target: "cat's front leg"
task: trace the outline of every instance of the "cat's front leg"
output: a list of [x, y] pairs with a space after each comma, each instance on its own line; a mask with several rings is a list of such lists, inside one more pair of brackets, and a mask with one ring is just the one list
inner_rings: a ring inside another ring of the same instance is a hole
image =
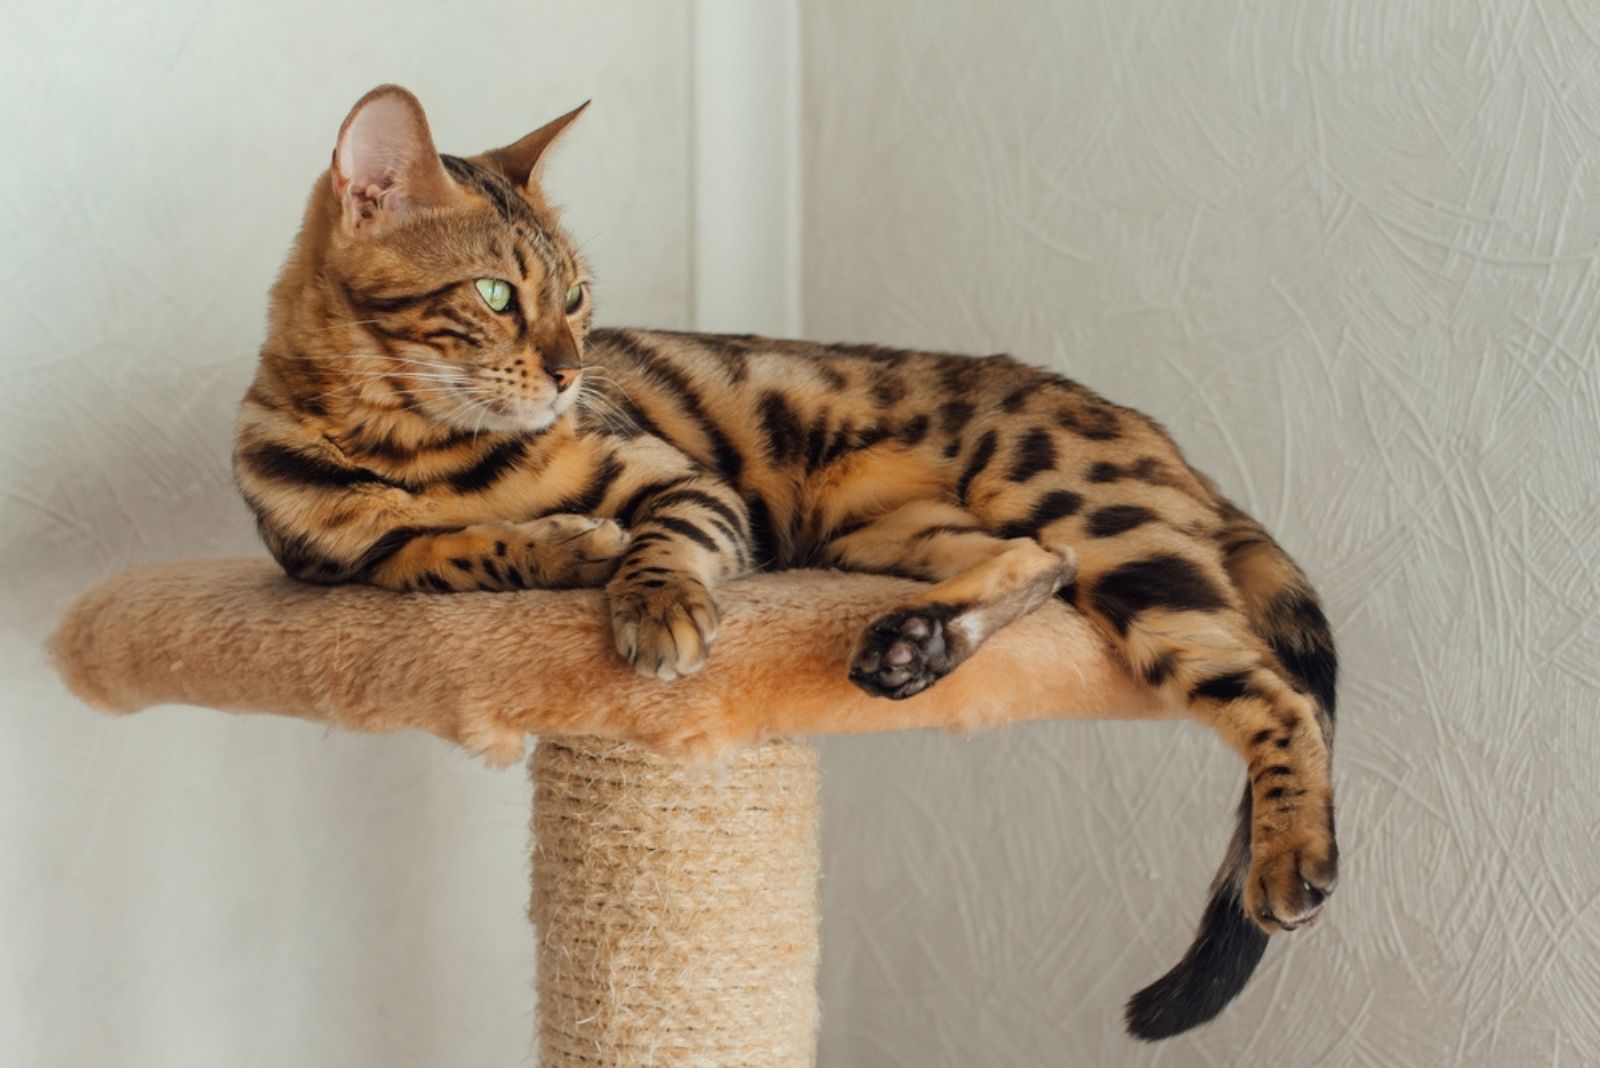
[[704, 664], [718, 629], [718, 612], [710, 589], [702, 579], [678, 572], [669, 572], [656, 577], [614, 580], [608, 589], [617, 651], [643, 675], [667, 681], [698, 671]]
[[520, 523], [490, 522], [454, 529], [397, 528], [377, 540], [359, 566], [367, 582], [392, 589], [442, 592], [601, 587], [614, 573], [631, 538], [614, 520], [563, 512]]
[[750, 527], [746, 507], [736, 490], [721, 480], [702, 472], [685, 472], [638, 489], [623, 506], [634, 536], [614, 577], [607, 586], [616, 648], [642, 675], [669, 681], [702, 668], [717, 633], [718, 615], [713, 592], [719, 580], [750, 569]]

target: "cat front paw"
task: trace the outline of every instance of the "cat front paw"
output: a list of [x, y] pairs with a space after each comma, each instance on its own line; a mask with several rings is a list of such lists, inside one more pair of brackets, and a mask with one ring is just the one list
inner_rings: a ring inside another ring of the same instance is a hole
[[599, 588], [609, 580], [631, 540], [628, 532], [613, 520], [578, 514], [563, 513], [544, 517], [521, 525], [527, 537], [526, 547], [537, 586], [544, 588]]
[[710, 591], [702, 582], [685, 574], [663, 577], [631, 578], [613, 582], [608, 589], [616, 650], [642, 675], [667, 681], [698, 671], [704, 665], [718, 627], [718, 613]]

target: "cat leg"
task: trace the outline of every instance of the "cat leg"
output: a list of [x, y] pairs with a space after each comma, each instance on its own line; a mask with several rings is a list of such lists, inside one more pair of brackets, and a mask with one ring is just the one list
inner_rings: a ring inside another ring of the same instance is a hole
[[[1129, 465], [1094, 461], [1078, 479], [1061, 468], [1039, 471], [1024, 448], [1010, 465], [989, 462], [1008, 450], [991, 446], [968, 465], [958, 494], [984, 523], [1004, 533], [1032, 536], [1049, 545], [1066, 544], [1075, 555], [1076, 576], [1061, 595], [1096, 623], [1134, 673], [1173, 704], [1212, 728], [1246, 760], [1250, 782], [1249, 864], [1225, 870], [1246, 913], [1264, 930], [1290, 929], [1310, 921], [1333, 888], [1337, 870], [1331, 787], [1331, 723], [1311, 692], [1297, 687], [1279, 654], [1298, 655], [1299, 640], [1272, 647], [1250, 623], [1262, 608], [1241, 594], [1217, 541], [1219, 518], [1227, 518], [1204, 484], [1178, 477], [1182, 458], [1153, 438], [1138, 447], [1151, 453]], [[1060, 456], [1065, 448], [1038, 451]]]
[[[1251, 792], [1250, 864], [1239, 888], [1245, 912], [1267, 932], [1301, 926], [1313, 918], [1336, 883], [1338, 852], [1334, 835], [1330, 724], [1311, 693], [1292, 685], [1281, 664], [1252, 627], [1216, 544], [1159, 523], [1139, 527], [1138, 537], [1085, 538], [1077, 542], [1079, 570], [1071, 593], [1076, 606], [1102, 627], [1138, 675], [1215, 730], [1246, 760]], [[1054, 525], [1067, 528], [1078, 519], [1063, 519]]]
[[1071, 552], [1052, 551], [1031, 538], [1006, 539], [985, 531], [971, 514], [951, 504], [929, 500], [909, 503], [869, 522], [838, 533], [821, 549], [824, 563], [853, 570], [904, 575], [936, 584], [868, 625], [851, 660], [850, 679], [869, 693], [899, 699], [921, 692], [973, 654], [988, 637], [1012, 621], [1042, 605], [1072, 576]]
[[748, 507], [736, 488], [661, 440], [643, 434], [618, 446], [598, 512], [616, 517], [633, 535], [616, 575], [607, 585], [615, 648], [641, 674], [668, 682], [699, 670], [704, 665], [719, 625], [714, 590], [722, 579], [748, 571], [752, 565], [752, 530]]
[[477, 524], [457, 529], [398, 528], [378, 538], [353, 567], [367, 581], [384, 588], [427, 592], [496, 591], [536, 588], [599, 588], [611, 577], [630, 542], [628, 533], [612, 520], [576, 514], [556, 514], [521, 523], [499, 522]]

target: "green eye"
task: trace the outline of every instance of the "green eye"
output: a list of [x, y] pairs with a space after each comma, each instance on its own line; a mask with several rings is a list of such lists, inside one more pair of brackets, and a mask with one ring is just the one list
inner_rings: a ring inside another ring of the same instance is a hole
[[503, 280], [486, 278], [476, 280], [475, 284], [478, 291], [485, 302], [491, 309], [497, 312], [504, 311], [510, 303], [512, 295], [512, 289], [509, 283]]
[[565, 296], [565, 311], [569, 315], [577, 311], [583, 301], [583, 285], [579, 283], [570, 287]]

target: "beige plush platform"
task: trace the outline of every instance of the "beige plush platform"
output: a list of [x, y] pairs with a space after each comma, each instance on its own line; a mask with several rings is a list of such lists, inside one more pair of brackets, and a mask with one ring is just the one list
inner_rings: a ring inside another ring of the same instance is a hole
[[287, 579], [267, 560], [195, 560], [140, 568], [107, 580], [81, 597], [67, 613], [50, 643], [58, 668], [76, 695], [106, 712], [133, 712], [159, 703], [196, 705], [240, 713], [274, 713], [362, 732], [425, 730], [500, 765], [521, 759], [527, 734], [585, 735], [637, 742], [669, 755], [709, 760], [771, 736], [866, 732], [924, 727], [975, 729], [1012, 721], [1051, 718], [1147, 718], [1164, 714], [1147, 691], [1135, 684], [1081, 615], [1056, 602], [1004, 630], [966, 664], [924, 694], [899, 702], [869, 697], [846, 681], [846, 660], [862, 627], [918, 587], [904, 580], [827, 572], [795, 572], [746, 578], [723, 587], [721, 631], [709, 663], [699, 674], [669, 684], [637, 677], [611, 648], [601, 592], [591, 591], [402, 595], [365, 587], [318, 588]]
[[[805, 744], [754, 745], [768, 737], [935, 727], [973, 729], [1026, 718], [1153, 717], [1161, 712], [1082, 617], [1058, 601], [1011, 625], [942, 682], [906, 702], [867, 697], [846, 680], [846, 662], [863, 627], [919, 587], [902, 579], [797, 571], [740, 580], [720, 590], [721, 632], [705, 670], [670, 684], [638, 677], [614, 652], [600, 591], [402, 595], [367, 587], [322, 588], [293, 582], [266, 560], [206, 560], [143, 567], [103, 582], [72, 605], [51, 641], [57, 667], [76, 694], [102, 710], [125, 713], [168, 702], [298, 717], [351, 731], [426, 730], [501, 765], [521, 758], [528, 734], [545, 735], [530, 765], [533, 782], [532, 918], [536, 927], [540, 1064], [553, 1068], [636, 1068], [650, 1064], [815, 1066], [816, 1058], [819, 845], [816, 754]], [[704, 775], [617, 741], [640, 743], [672, 758], [726, 762], [726, 776]]]

